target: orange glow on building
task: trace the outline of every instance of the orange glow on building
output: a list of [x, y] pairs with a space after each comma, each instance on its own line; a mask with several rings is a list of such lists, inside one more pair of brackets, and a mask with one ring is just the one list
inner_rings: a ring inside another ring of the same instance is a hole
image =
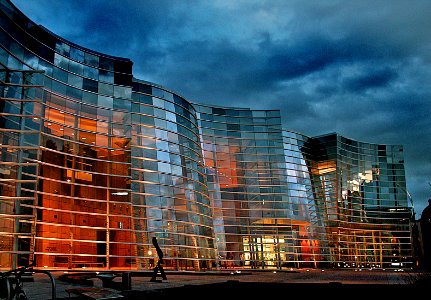
[[312, 267], [377, 266], [381, 268], [395, 263], [409, 266], [411, 257], [410, 214], [405, 187], [403, 148], [397, 145], [379, 145], [355, 141], [335, 134], [312, 137], [282, 129], [280, 111], [222, 107], [193, 103], [164, 87], [133, 77], [131, 60], [95, 52], [66, 41], [30, 21], [7, 0], [0, 1], [0, 268], [23, 266], [32, 261], [39, 267], [54, 269], [119, 269], [146, 270], [154, 267], [156, 252], [150, 240], [156, 236], [163, 253], [166, 269], [193, 270], [231, 268], [274, 269]]

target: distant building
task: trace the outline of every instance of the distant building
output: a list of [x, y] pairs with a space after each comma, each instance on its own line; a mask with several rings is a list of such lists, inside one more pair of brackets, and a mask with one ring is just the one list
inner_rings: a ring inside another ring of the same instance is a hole
[[428, 199], [429, 204], [423, 211], [420, 218], [419, 223], [419, 227], [418, 225], [419, 230], [420, 252], [419, 250], [421, 261], [421, 267], [427, 270], [431, 270], [431, 199]]
[[395, 267], [409, 267], [412, 263], [412, 246], [410, 232], [410, 209], [407, 202], [403, 147], [396, 145], [376, 145], [352, 140], [333, 133], [317, 137], [312, 137], [282, 129], [280, 111], [222, 107], [193, 103], [162, 86], [134, 78], [131, 60], [98, 53], [74, 44], [33, 23], [7, 0], [0, 0], [0, 240], [0, 268], [13, 267], [35, 259], [37, 266], [50, 268], [147, 269], [152, 267], [157, 254], [150, 241], [155, 236], [164, 254], [165, 269], [202, 269], [239, 267], [267, 269], [299, 267]]

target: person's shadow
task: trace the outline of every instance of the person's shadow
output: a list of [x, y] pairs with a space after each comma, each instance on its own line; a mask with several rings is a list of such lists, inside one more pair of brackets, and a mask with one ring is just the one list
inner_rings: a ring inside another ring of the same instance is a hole
[[152, 237], [152, 242], [155, 248], [158, 255], [158, 260], [156, 265], [153, 270], [153, 274], [151, 279], [149, 280], [152, 282], [157, 282], [158, 280], [156, 279], [158, 275], [159, 271], [161, 276], [163, 280], [167, 280], [167, 278], [163, 269], [163, 253], [158, 244], [156, 237]]

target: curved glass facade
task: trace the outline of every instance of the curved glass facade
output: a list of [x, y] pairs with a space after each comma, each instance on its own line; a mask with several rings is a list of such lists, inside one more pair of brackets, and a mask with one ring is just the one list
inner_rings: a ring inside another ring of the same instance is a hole
[[200, 269], [210, 264], [215, 258], [213, 231], [213, 221], [205, 173], [196, 112], [193, 106], [181, 97], [171, 92], [143, 81], [134, 80], [132, 98], [132, 138], [131, 169], [132, 181], [131, 192], [132, 196], [134, 231], [136, 238], [138, 268], [150, 267], [155, 253], [149, 246], [152, 236], [157, 236], [160, 244], [164, 246], [165, 266], [177, 269]]
[[335, 266], [352, 267], [363, 266], [378, 267], [408, 265], [411, 255], [409, 209], [406, 195], [402, 147], [361, 143], [333, 134], [317, 137], [309, 137], [282, 129], [279, 111], [219, 107], [193, 103], [161, 86], [134, 78], [130, 59], [111, 56], [80, 47], [59, 37], [29, 20], [7, 0], [0, 0], [0, 152], [0, 267], [14, 267], [34, 260], [37, 265], [51, 268], [152, 269], [157, 256], [150, 239], [156, 236], [164, 253], [165, 268], [193, 270], [234, 267], [272, 269]]
[[411, 211], [408, 205], [405, 178], [403, 151], [401, 146], [378, 145], [359, 142], [334, 134], [330, 134], [311, 139], [312, 156], [311, 173], [316, 199], [319, 203], [317, 209], [327, 229], [331, 261], [336, 262], [336, 266], [349, 267], [402, 267], [410, 264], [412, 251], [410, 231]]
[[302, 135], [282, 130], [279, 111], [254, 111], [247, 109], [212, 107], [195, 104], [200, 115], [200, 124], [209, 191], [213, 209], [214, 227], [217, 250], [222, 267], [241, 266], [256, 268], [315, 266], [328, 259], [326, 235], [321, 223], [317, 217], [310, 172], [304, 154], [310, 151], [304, 147], [309, 138]]

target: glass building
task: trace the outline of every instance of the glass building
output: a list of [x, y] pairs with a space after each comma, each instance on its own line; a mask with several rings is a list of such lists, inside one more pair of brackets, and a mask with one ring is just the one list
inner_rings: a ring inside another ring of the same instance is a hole
[[274, 269], [310, 267], [402, 267], [411, 265], [412, 252], [410, 226], [411, 211], [407, 199], [402, 146], [379, 145], [356, 141], [334, 134], [312, 137], [282, 129], [280, 111], [210, 106], [192, 102], [164, 87], [132, 77], [132, 63], [129, 59], [111, 56], [75, 45], [31, 21], [8, 0], [0, 1], [0, 268], [16, 267], [34, 261], [38, 267], [146, 270], [152, 268], [158, 257], [150, 239], [156, 237], [164, 253], [165, 269], [194, 270], [229, 268]]

